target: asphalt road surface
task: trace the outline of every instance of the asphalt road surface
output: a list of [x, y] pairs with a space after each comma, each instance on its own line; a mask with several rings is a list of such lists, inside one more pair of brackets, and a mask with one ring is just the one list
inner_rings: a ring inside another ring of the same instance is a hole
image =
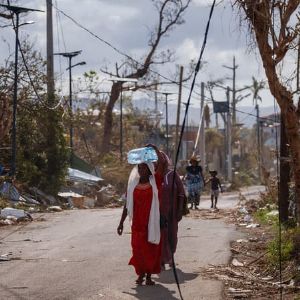
[[[128, 221], [121, 237], [116, 234], [116, 229], [121, 213], [121, 209], [95, 209], [91, 210], [76, 210], [45, 214], [42, 219], [38, 219], [39, 215], [34, 215], [34, 221], [26, 226], [12, 226], [0, 228], [0, 255], [8, 254], [10, 261], [0, 261], [0, 299], [83, 299], [156, 299], [166, 300], [179, 298], [172, 271], [168, 270], [164, 271], [158, 276], [153, 277], [156, 282], [156, 286], [136, 286], [135, 281], [136, 277], [133, 267], [127, 265], [131, 255], [130, 240], [130, 227]], [[184, 300], [203, 299], [215, 300], [222, 299], [222, 282], [206, 280], [201, 277], [200, 268], [213, 264], [219, 264], [226, 263], [230, 257], [229, 242], [241, 236], [232, 225], [226, 224], [220, 220], [204, 220], [185, 217], [180, 224], [179, 240], [176, 257], [177, 270]], [[237, 205], [238, 194], [222, 194], [219, 204], [221, 210]], [[208, 197], [203, 197], [200, 208], [208, 208], [210, 203]], [[257, 192], [256, 188], [249, 194]]]

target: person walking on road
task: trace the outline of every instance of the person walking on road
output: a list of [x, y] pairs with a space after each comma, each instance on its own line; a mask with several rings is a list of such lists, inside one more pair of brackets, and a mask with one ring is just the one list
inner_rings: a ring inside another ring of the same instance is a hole
[[209, 180], [207, 181], [211, 183], [211, 208], [217, 209], [217, 204], [219, 193], [219, 191], [223, 192], [219, 178], [217, 176], [217, 171], [213, 170], [215, 171], [210, 171], [211, 176]]
[[170, 170], [170, 160], [166, 154], [162, 152], [163, 156], [162, 161], [162, 168], [163, 178], [161, 194], [161, 227], [162, 249], [161, 264], [163, 269], [165, 268], [165, 264], [169, 264], [169, 266], [172, 266], [172, 257], [176, 251], [178, 239], [177, 236], [178, 228], [178, 224], [182, 218], [184, 211], [184, 204], [186, 203], [185, 198], [186, 200], [183, 184], [179, 176], [176, 171]]
[[[132, 222], [131, 228], [132, 234], [131, 238], [132, 252], [132, 256], [128, 264], [134, 266], [136, 273], [138, 276], [136, 282], [139, 286], [143, 283], [146, 276], [146, 285], [154, 285], [155, 283], [150, 276], [153, 274], [159, 274], [161, 270], [161, 248], [160, 215], [159, 190], [162, 182], [162, 178], [160, 174], [154, 170], [154, 164], [150, 162], [137, 164], [131, 172], [128, 182], [126, 201], [117, 231], [120, 236], [123, 232], [123, 224], [128, 214]], [[156, 147], [158, 155], [158, 167], [160, 164], [160, 154]]]
[[189, 201], [191, 205], [191, 210], [193, 207], [198, 210], [198, 206], [200, 202], [200, 198], [202, 190], [205, 184], [201, 166], [199, 165], [199, 161], [196, 156], [192, 156], [190, 160], [190, 166], [186, 166], [186, 176], [185, 176], [187, 188], [188, 196], [188, 201]]

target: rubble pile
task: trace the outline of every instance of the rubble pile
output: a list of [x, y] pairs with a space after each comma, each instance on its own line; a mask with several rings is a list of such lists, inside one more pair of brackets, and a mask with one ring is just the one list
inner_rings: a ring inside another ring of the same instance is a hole
[[0, 226], [9, 225], [13, 225], [21, 222], [32, 221], [32, 218], [30, 214], [24, 210], [7, 207], [5, 208], [0, 210]]
[[117, 207], [122, 205], [122, 200], [116, 190], [112, 185], [108, 184], [107, 186], [103, 186], [100, 190], [97, 191], [96, 195], [96, 199], [95, 206], [98, 207]]

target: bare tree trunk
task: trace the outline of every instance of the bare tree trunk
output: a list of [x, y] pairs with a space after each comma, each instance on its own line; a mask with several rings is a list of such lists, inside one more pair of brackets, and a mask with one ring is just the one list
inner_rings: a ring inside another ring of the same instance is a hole
[[[264, 62], [264, 66], [268, 80], [271, 93], [275, 98], [280, 107], [282, 116], [286, 126], [286, 133], [290, 146], [291, 153], [293, 164], [293, 172], [295, 183], [295, 192], [296, 210], [297, 208], [296, 217], [298, 222], [300, 222], [300, 134], [299, 136], [300, 131], [299, 120], [296, 108], [293, 103], [293, 97], [291, 92], [287, 90], [287, 88], [281, 84], [277, 76], [274, 63], [272, 58], [261, 44], [262, 43], [258, 43], [262, 58]], [[257, 38], [258, 42], [261, 39]]]
[[[180, 1], [168, 0], [155, 0], [153, 1], [158, 13], [158, 22], [156, 27], [151, 33], [149, 43], [150, 48], [143, 61], [140, 63], [133, 61], [127, 57], [129, 65], [134, 66], [131, 72], [126, 71], [125, 77], [136, 79], [142, 78], [148, 73], [150, 66], [157, 63], [162, 64], [166, 62], [170, 62], [171, 54], [166, 56], [162, 53], [160, 60], [157, 56], [158, 47], [162, 38], [170, 32], [175, 25], [179, 25], [183, 23], [182, 15], [188, 7], [191, 0]], [[112, 112], [114, 106], [121, 92], [122, 82], [116, 82], [113, 82], [111, 90], [110, 98], [106, 108], [104, 123], [104, 129], [101, 144], [101, 152], [105, 153], [109, 152], [111, 139], [113, 115]], [[118, 77], [119, 77], [119, 70], [117, 65], [116, 75], [105, 71], [104, 73]], [[122, 66], [127, 65], [123, 63]]]
[[110, 144], [112, 131], [113, 121], [113, 109], [115, 104], [119, 97], [121, 90], [122, 83], [120, 82], [115, 82], [112, 87], [110, 96], [109, 101], [107, 104], [104, 117], [104, 125], [102, 141], [101, 146], [101, 152], [104, 153], [108, 153], [110, 149]]
[[[274, 8], [271, 1], [246, 1], [240, 0], [238, 1], [242, 6], [255, 34], [256, 40], [268, 81], [270, 90], [280, 107], [282, 117], [286, 126], [286, 133], [290, 146], [295, 184], [296, 217], [299, 225], [300, 223], [300, 133], [299, 118], [296, 107], [293, 102], [293, 94], [280, 81], [277, 73], [276, 66], [283, 58], [288, 50], [287, 46], [297, 35], [286, 36], [287, 24], [292, 12], [296, 10], [300, 2], [292, 0], [286, 3], [286, 9], [281, 17], [281, 27], [279, 39], [280, 43], [276, 40], [273, 26], [274, 26], [270, 12], [270, 9]], [[273, 38], [273, 46], [270, 45], [270, 33]]]
[[0, 100], [0, 143], [8, 133], [10, 129], [11, 125], [12, 118], [12, 114], [9, 108], [9, 102], [6, 96], [4, 95], [0, 95], [1, 99]]

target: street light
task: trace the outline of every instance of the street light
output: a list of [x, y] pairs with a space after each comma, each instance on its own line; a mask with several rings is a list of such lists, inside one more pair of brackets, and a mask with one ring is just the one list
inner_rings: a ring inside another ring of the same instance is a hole
[[[78, 50], [80, 51], [68, 52], [60, 53], [56, 53], [53, 55], [60, 55], [64, 57], [68, 58], [69, 63], [69, 67], [65, 70], [68, 70], [69, 72], [69, 97], [70, 115], [71, 119], [70, 124], [70, 145], [71, 153], [73, 150], [73, 119], [72, 121], [73, 115], [73, 110], [72, 91], [72, 68], [77, 66], [80, 65], [84, 65], [87, 63], [85, 62], [80, 62], [74, 65], [72, 65], [72, 58], [80, 54], [81, 54], [82, 50]], [[71, 154], [71, 160], [72, 158], [72, 152]]]
[[166, 117], [166, 125], [165, 123], [166, 129], [166, 152], [168, 153], [166, 153], [169, 157], [169, 138], [168, 121], [168, 96], [176, 93], [170, 92], [166, 92], [157, 90], [153, 91], [164, 95], [165, 95], [165, 101]]
[[115, 78], [110, 78], [107, 80], [114, 82], [121, 82], [120, 99], [120, 145], [120, 160], [121, 164], [123, 160], [123, 121], [122, 123], [123, 115], [123, 106], [122, 87], [122, 83], [129, 82], [138, 82], [138, 79], [132, 78], [114, 77]]
[[[189, 156], [189, 147], [190, 149], [189, 144], [190, 140], [189, 139], [189, 131], [190, 133], [189, 126], [189, 111], [187, 111], [187, 115], [186, 120], [185, 130], [187, 138], [187, 151], [186, 149], [187, 159]], [[182, 103], [185, 107], [189, 106], [188, 107], [193, 105], [193, 103], [189, 103], [189, 104], [188, 106], [188, 102], [182, 102], [181, 105]]]
[[[19, 24], [19, 18], [21, 13], [33, 12], [34, 11], [43, 12], [43, 11], [35, 9], [33, 9], [22, 7], [0, 4], [1, 7], [4, 7], [8, 10], [13, 14], [14, 14], [16, 18], [16, 22], [14, 23], [13, 21], [13, 25], [15, 32], [16, 36], [15, 45], [15, 54], [14, 77], [14, 83], [13, 106], [13, 110], [12, 131], [11, 135], [12, 143], [12, 155], [11, 170], [10, 172], [12, 176], [14, 176], [16, 171], [16, 153], [17, 155], [16, 148], [16, 119], [17, 111], [18, 81], [18, 63], [19, 41], [19, 27], [27, 24]], [[28, 24], [30, 24], [29, 21]]]
[[[18, 27], [25, 26], [23, 25], [28, 25], [35, 24], [35, 21], [26, 21], [26, 22], [19, 24]], [[8, 25], [4, 25], [0, 26], [0, 28], [5, 28], [14, 26], [10, 24]]]

